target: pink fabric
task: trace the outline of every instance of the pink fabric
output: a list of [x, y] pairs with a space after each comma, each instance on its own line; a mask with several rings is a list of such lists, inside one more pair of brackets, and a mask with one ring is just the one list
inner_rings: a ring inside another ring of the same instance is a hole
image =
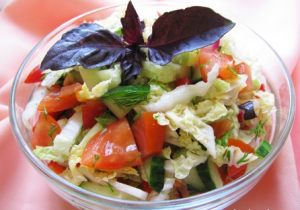
[[[1, 66], [0, 89], [0, 178], [1, 182], [0, 193], [0, 209], [18, 210], [22, 209], [27, 210], [54, 209], [59, 210], [76, 209], [55, 194], [45, 183], [42, 178], [27, 161], [19, 149], [13, 137], [8, 118], [8, 102], [12, 80], [22, 61], [32, 48], [37, 44], [39, 40], [55, 28], [67, 20], [80, 14], [101, 6], [123, 2], [122, 0], [104, 1], [98, 0], [53, 0], [49, 1], [31, 0], [15, 0], [0, 13], [0, 62]], [[252, 28], [270, 43], [283, 59], [292, 75], [295, 86], [296, 96], [300, 95], [300, 2], [296, 0], [285, 1], [275, 0], [257, 0], [247, 1], [229, 0], [218, 1], [218, 4], [210, 0], [196, 1], [190, 0], [189, 4], [209, 6], [222, 13], [227, 14]], [[285, 209], [294, 210], [299, 209], [300, 203], [299, 181], [300, 167], [300, 145], [297, 128], [300, 124], [300, 100], [297, 96], [297, 113], [292, 133], [281, 153], [262, 179], [249, 193], [226, 209]]]

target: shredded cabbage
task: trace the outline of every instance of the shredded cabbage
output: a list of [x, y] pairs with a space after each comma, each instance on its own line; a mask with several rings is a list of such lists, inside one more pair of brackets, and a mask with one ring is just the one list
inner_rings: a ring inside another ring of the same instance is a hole
[[216, 79], [218, 75], [219, 71], [219, 67], [218, 64], [215, 64], [211, 71], [208, 74], [208, 79], [207, 83], [201, 81], [193, 85], [182, 85], [178, 87], [173, 90], [162, 95], [160, 99], [156, 102], [151, 102], [147, 104], [142, 106], [146, 111], [150, 111], [165, 112], [172, 109], [177, 105], [175, 104], [186, 104], [190, 102], [194, 97], [198, 96], [202, 96], [206, 94], [208, 90]]

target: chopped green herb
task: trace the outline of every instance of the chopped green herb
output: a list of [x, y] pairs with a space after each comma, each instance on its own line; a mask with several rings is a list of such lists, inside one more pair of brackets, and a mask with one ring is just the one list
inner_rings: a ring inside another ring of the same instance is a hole
[[48, 73], [44, 73], [42, 77], [39, 79], [43, 80], [44, 80], [44, 79]]
[[211, 64], [212, 62], [211, 61], [200, 65], [200, 68], [202, 68], [207, 65]]
[[47, 120], [47, 115], [48, 113], [44, 105], [44, 110], [43, 114], [46, 120]]
[[266, 134], [266, 132], [264, 128], [265, 124], [267, 121], [266, 119], [263, 123], [260, 121], [259, 121], [255, 127], [255, 128], [250, 129], [250, 131], [253, 131], [257, 137], [262, 137], [263, 134]]
[[155, 85], [161, 87], [163, 90], [168, 91], [169, 87], [161, 82], [159, 80], [157, 76], [154, 76], [153, 79], [152, 77], [148, 83], [149, 84]]
[[95, 118], [97, 122], [101, 124], [101, 126], [105, 128], [106, 127], [111, 123], [114, 118], [112, 116], [110, 112], [111, 111], [107, 111], [103, 113], [99, 118]]
[[108, 182], [106, 182], [112, 193], [113, 192], [115, 191], [115, 187], [111, 184]]
[[52, 134], [59, 128], [51, 123], [50, 125], [50, 129], [48, 133], [48, 136], [52, 138], [53, 141], [53, 139]]
[[226, 156], [229, 162], [230, 162], [231, 158], [231, 154], [230, 150], [226, 149], [226, 150], [223, 155], [222, 158], [224, 158]]
[[135, 121], [140, 117], [143, 112], [143, 110], [141, 110], [134, 116], [133, 120]]
[[131, 165], [135, 160], [141, 156], [141, 153], [139, 153], [134, 159], [124, 165], [124, 167], [127, 167]]
[[248, 162], [249, 160], [250, 159], [246, 159], [249, 153], [247, 152], [245, 152], [243, 157], [239, 160], [238, 159], [237, 164], [244, 162]]
[[142, 102], [144, 101], [148, 101], [148, 95], [150, 92], [150, 85], [146, 84], [142, 85], [137, 85], [119, 86], [105, 93], [102, 97], [103, 100], [108, 99], [109, 99], [113, 100], [116, 105], [121, 109], [128, 108], [130, 109]]
[[94, 158], [93, 167], [94, 167], [100, 158], [100, 156], [96, 154], [94, 154]]
[[233, 75], [237, 76], [238, 74], [235, 69], [231, 66], [227, 67], [227, 68]]
[[104, 131], [105, 133], [107, 129], [105, 128], [101, 131], [100, 135], [104, 133]]

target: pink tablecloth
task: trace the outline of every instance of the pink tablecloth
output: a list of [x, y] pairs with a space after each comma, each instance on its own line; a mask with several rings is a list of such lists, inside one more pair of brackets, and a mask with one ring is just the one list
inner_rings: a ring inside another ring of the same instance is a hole
[[[0, 178], [1, 182], [0, 195], [0, 209], [18, 210], [23, 209], [27, 210], [54, 209], [59, 210], [74, 209], [50, 190], [41, 177], [26, 160], [18, 148], [13, 137], [8, 118], [8, 102], [12, 80], [23, 59], [39, 40], [63, 22], [84, 12], [106, 5], [122, 2], [121, 0], [106, 1], [100, 0], [53, 0], [49, 1], [31, 0], [15, 0], [0, 13], [0, 62], [1, 66], [0, 89]], [[220, 12], [227, 14], [252, 28], [256, 31], [271, 44], [283, 59], [293, 77], [295, 84], [296, 95], [300, 95], [300, 60], [298, 61], [300, 53], [300, 4], [298, 0], [281, 1], [277, 0], [254, 0], [250, 1], [224, 0], [217, 3], [209, 0], [197, 1], [181, 1], [191, 4], [209, 6]], [[300, 112], [297, 111], [295, 124], [291, 135], [281, 153], [265, 175], [255, 188], [240, 200], [227, 209], [270, 209], [275, 210], [290, 209], [300, 209], [300, 196], [299, 187], [300, 161], [299, 156], [300, 143], [297, 129], [300, 124]], [[298, 96], [297, 101], [297, 107], [300, 111], [300, 100]]]

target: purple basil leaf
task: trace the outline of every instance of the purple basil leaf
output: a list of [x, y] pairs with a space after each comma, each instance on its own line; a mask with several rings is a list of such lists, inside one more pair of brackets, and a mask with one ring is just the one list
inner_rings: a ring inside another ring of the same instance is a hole
[[120, 61], [124, 57], [126, 48], [124, 46], [122, 38], [116, 34], [104, 28], [98, 24], [94, 23], [83, 23], [78, 27], [71, 30], [65, 33], [59, 41], [55, 43], [47, 53], [43, 60], [41, 64], [41, 69], [47, 69], [56, 70], [63, 69], [79, 65], [81, 65], [85, 68], [90, 69], [108, 65]]
[[126, 49], [126, 53], [124, 59], [121, 60], [121, 69], [122, 69], [124, 73], [123, 77], [125, 81], [129, 80], [132, 77], [136, 75], [141, 71], [142, 67], [142, 61], [146, 59], [146, 53], [142, 50], [136, 45], [132, 45], [134, 46], [131, 46]]
[[144, 40], [142, 34], [143, 31], [145, 26], [140, 20], [136, 11], [131, 1], [129, 1], [124, 18], [121, 18], [122, 28], [122, 35], [123, 33], [124, 40], [128, 45], [137, 44], [144, 44]]
[[235, 23], [219, 15], [209, 8], [197, 6], [191, 7], [182, 10], [177, 10], [165, 13], [156, 20], [152, 28], [152, 34], [149, 36], [147, 44], [149, 56], [150, 61], [154, 62], [160, 65], [164, 65], [170, 62], [174, 56], [180, 53], [195, 50], [217, 42], [221, 37], [234, 27]]
[[255, 113], [254, 106], [252, 101], [249, 101], [245, 103], [237, 106], [239, 107], [239, 108], [245, 111], [244, 114], [244, 119], [247, 120], [253, 119], [257, 117]]

